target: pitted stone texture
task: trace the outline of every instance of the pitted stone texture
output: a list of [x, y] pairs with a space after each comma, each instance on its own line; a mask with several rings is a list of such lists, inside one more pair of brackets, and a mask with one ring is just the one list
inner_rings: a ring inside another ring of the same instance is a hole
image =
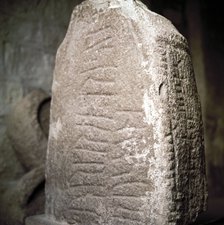
[[[51, 110], [51, 120], [48, 153], [47, 152], [46, 218], [53, 218], [51, 222], [56, 221], [62, 224], [94, 225], [184, 225], [194, 221], [200, 211], [205, 209], [206, 196], [204, 150], [203, 142], [201, 112], [190, 58], [186, 41], [166, 19], [148, 10], [142, 3], [129, 0], [105, 1], [89, 0], [75, 8], [66, 37], [58, 50], [52, 91], [53, 95]], [[41, 221], [48, 221], [42, 217], [39, 224], [52, 224]], [[31, 218], [27, 224], [32, 224]]]

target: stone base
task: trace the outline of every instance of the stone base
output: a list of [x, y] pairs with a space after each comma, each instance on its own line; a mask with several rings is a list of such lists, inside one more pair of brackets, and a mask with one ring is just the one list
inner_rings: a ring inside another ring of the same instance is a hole
[[25, 221], [25, 225], [64, 225], [67, 223], [63, 222], [59, 222], [55, 221], [52, 217], [47, 216], [43, 214], [43, 215], [34, 216], [28, 217]]

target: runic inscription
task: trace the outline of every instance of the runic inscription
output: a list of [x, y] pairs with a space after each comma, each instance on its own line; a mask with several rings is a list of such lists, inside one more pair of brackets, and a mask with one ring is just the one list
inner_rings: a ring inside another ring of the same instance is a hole
[[74, 10], [67, 34], [57, 53], [56, 65], [52, 90], [51, 121], [47, 158], [46, 185], [46, 211], [44, 216], [34, 217], [27, 220], [27, 224], [38, 225], [60, 225], [64, 224], [85, 225], [186, 225], [195, 220], [199, 212], [204, 210], [206, 201], [204, 152], [200, 106], [197, 94], [193, 71], [186, 41], [167, 20], [153, 13], [137, 1], [110, 0], [87, 0]]
[[[75, 108], [72, 121], [67, 124], [76, 130], [77, 136], [76, 140], [70, 140], [73, 144], [69, 157], [71, 162], [68, 174], [67, 187], [67, 193], [72, 196], [63, 208], [64, 214], [71, 213], [68, 221], [72, 224], [75, 223], [86, 224], [91, 218], [92, 224], [108, 223], [121, 224], [144, 224], [145, 219], [141, 218], [141, 214], [146, 209], [144, 205], [147, 200], [147, 192], [151, 191], [151, 179], [145, 173], [147, 166], [148, 158], [151, 153], [148, 150], [148, 142], [151, 135], [146, 135], [148, 128], [144, 120], [144, 113], [141, 102], [137, 103], [136, 98], [131, 97], [135, 95], [138, 96], [143, 93], [138, 93], [129, 86], [119, 85], [119, 80], [122, 75], [121, 70], [123, 59], [117, 53], [119, 50], [119, 38], [115, 28], [109, 25], [99, 24], [99, 28], [92, 26], [91, 31], [87, 30], [81, 45], [85, 48], [80, 50], [80, 63], [83, 62], [83, 67], [79, 68], [77, 76], [82, 80], [78, 93], [74, 101]], [[133, 86], [139, 84], [133, 77]], [[138, 205], [132, 206], [133, 201], [139, 201]], [[126, 97], [130, 98], [127, 103]], [[132, 36], [129, 37], [130, 41]]]

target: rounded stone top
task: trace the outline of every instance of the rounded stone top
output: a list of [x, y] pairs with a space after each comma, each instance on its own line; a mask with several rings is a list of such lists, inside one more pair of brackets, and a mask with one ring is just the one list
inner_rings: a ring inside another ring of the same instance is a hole
[[111, 10], [118, 10], [120, 14], [121, 14], [128, 19], [130, 19], [139, 23], [140, 22], [147, 30], [147, 27], [151, 26], [155, 27], [155, 29], [159, 32], [154, 32], [157, 34], [161, 34], [161, 36], [166, 37], [173, 36], [177, 36], [179, 40], [185, 44], [186, 42], [185, 38], [179, 33], [173, 24], [169, 20], [162, 16], [152, 11], [144, 4], [139, 0], [87, 0], [78, 6], [82, 8], [89, 7], [90, 7], [96, 10], [101, 13], [110, 11]]

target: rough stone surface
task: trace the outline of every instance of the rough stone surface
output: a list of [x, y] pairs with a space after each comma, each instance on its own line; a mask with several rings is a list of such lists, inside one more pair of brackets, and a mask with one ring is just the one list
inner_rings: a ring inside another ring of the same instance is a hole
[[1, 188], [5, 190], [0, 192], [0, 225], [23, 225], [25, 217], [39, 213], [43, 213], [43, 206], [44, 196], [39, 193], [42, 185], [44, 181], [44, 166], [40, 166], [30, 171], [17, 180], [13, 180], [6, 182], [0, 182]]
[[45, 216], [27, 219], [28, 224], [124, 225], [184, 225], [194, 221], [198, 214], [205, 209], [206, 199], [205, 168], [201, 113], [191, 61], [186, 41], [166, 19], [150, 11], [138, 1], [125, 1], [89, 0], [76, 7], [73, 13], [66, 37], [58, 50], [52, 91], [53, 93], [49, 142], [46, 173], [47, 182], [46, 193], [46, 209]]
[[44, 165], [43, 167], [47, 146], [47, 139], [49, 119], [49, 109], [50, 99], [48, 95], [41, 90], [34, 90], [17, 103], [8, 117], [7, 129], [9, 138], [5, 135], [3, 143], [0, 147], [0, 151], [1, 155], [0, 160], [1, 164], [0, 169], [0, 225], [20, 225], [24, 224], [24, 218], [28, 216], [39, 214], [44, 212], [44, 204], [45, 200], [44, 191]]
[[[12, 147], [9, 139], [5, 133], [6, 132], [2, 133], [4, 134], [0, 133], [1, 137], [3, 140], [1, 144], [0, 145], [0, 183], [3, 181], [15, 179], [18, 179], [23, 173], [24, 175], [24, 170], [22, 166], [18, 160], [15, 154], [13, 147]], [[1, 194], [1, 189], [0, 191], [0, 196]]]
[[[41, 120], [43, 125], [47, 123], [42, 121], [44, 117], [40, 112], [42, 107], [40, 106], [50, 97], [44, 91], [37, 89], [39, 90], [34, 90], [17, 103], [8, 116], [7, 123], [7, 132], [13, 146], [21, 163], [22, 163], [25, 168], [30, 169], [34, 168], [44, 163], [46, 154], [47, 144], [47, 138], [41, 126]], [[47, 121], [47, 117], [45, 114], [46, 119]]]

